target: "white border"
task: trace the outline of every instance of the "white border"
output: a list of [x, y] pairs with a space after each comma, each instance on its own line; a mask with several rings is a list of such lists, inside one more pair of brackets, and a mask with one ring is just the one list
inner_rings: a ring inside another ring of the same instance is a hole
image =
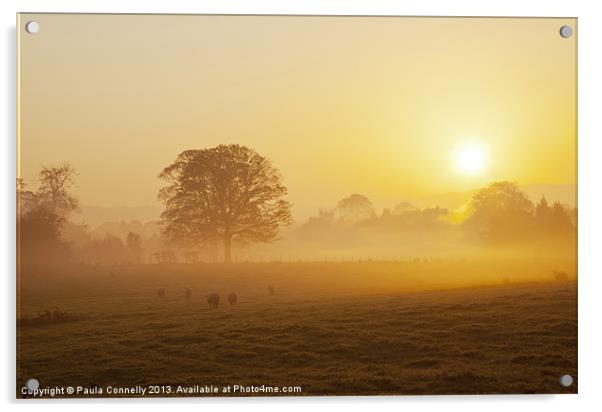
[[[250, 410], [292, 410], [344, 408], [348, 411], [363, 410], [367, 408], [462, 411], [497, 411], [537, 409], [549, 411], [586, 410], [599, 408], [602, 402], [599, 390], [602, 342], [600, 329], [602, 268], [599, 259], [602, 207], [600, 192], [602, 173], [600, 160], [602, 132], [600, 125], [602, 86], [602, 16], [595, 0], [535, 1], [520, 0], [490, 1], [466, 0], [416, 0], [411, 2], [399, 0], [217, 0], [213, 1], [155, 0], [33, 1], [3, 0], [0, 4], [2, 12], [2, 77], [4, 95], [0, 101], [4, 136], [1, 149], [3, 170], [1, 185], [2, 232], [0, 250], [3, 267], [1, 304], [3, 311], [0, 343], [3, 369], [0, 373], [0, 401], [9, 407], [40, 408], [44, 410], [62, 410], [66, 408], [104, 409], [108, 407], [119, 409], [142, 408], [146, 410], [162, 410], [169, 404], [179, 408], [226, 408]], [[16, 12], [67, 12], [287, 14], [416, 15], [475, 16], [520, 16], [579, 17], [579, 309], [579, 395], [545, 396], [479, 396], [346, 398], [210, 399], [158, 400], [127, 402], [117, 400], [87, 401], [19, 402], [13, 401], [14, 391], [15, 213], [15, 28]]]

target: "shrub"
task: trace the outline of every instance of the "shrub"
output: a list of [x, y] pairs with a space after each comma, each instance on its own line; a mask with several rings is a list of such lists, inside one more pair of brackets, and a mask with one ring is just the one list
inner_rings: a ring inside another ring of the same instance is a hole
[[36, 315], [26, 315], [18, 319], [17, 322], [18, 326], [40, 326], [60, 323], [64, 323], [78, 321], [83, 319], [82, 315], [70, 313], [59, 309], [55, 309], [53, 310], [46, 310]]

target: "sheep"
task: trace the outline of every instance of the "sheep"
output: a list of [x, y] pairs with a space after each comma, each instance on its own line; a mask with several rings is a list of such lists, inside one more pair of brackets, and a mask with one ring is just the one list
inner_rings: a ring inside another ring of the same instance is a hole
[[271, 285], [268, 285], [268, 292], [272, 297], [275, 293], [275, 290], [273, 285], [269, 284]]
[[207, 301], [209, 305], [210, 308], [217, 308], [219, 304], [220, 299], [220, 295], [214, 292], [208, 295], [207, 296]]
[[186, 299], [190, 299], [191, 298], [192, 290], [189, 288], [185, 288], [184, 290], [184, 294]]
[[560, 282], [561, 281], [567, 281], [568, 279], [568, 275], [566, 272], [562, 271], [556, 271], [556, 270], [553, 272], [555, 280]]
[[164, 289], [162, 288], [161, 288], [157, 290], [157, 296], [160, 298], [164, 298], [166, 297], [166, 293]]
[[228, 301], [231, 306], [236, 304], [237, 302], [237, 297], [236, 293], [232, 292], [229, 292], [231, 293], [228, 296]]

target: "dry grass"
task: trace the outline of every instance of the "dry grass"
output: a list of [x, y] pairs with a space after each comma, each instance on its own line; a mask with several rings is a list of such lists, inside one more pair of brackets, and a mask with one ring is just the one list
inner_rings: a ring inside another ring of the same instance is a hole
[[[115, 269], [95, 268], [77, 280], [61, 280], [24, 284], [20, 305], [22, 315], [55, 306], [85, 316], [84, 320], [18, 328], [18, 386], [33, 376], [44, 386], [65, 385], [99, 386], [166, 385], [302, 385], [302, 395], [455, 394], [460, 393], [575, 393], [577, 382], [569, 389], [559, 386], [559, 377], [567, 372], [577, 378], [577, 326], [576, 281], [500, 285], [493, 286], [433, 291], [398, 291], [394, 283], [390, 292], [355, 293], [355, 287], [341, 288], [341, 294], [323, 292], [309, 278], [287, 282], [284, 276], [267, 271], [252, 277], [250, 268], [237, 275], [235, 268], [219, 277], [195, 273], [183, 264], [159, 268], [148, 266]], [[210, 310], [203, 295], [216, 289], [223, 297], [219, 308]], [[231, 289], [238, 293], [239, 305], [227, 306], [224, 298]], [[166, 298], [156, 297], [157, 286], [166, 289]], [[184, 286], [193, 288], [191, 300], [184, 297]], [[275, 284], [276, 294], [271, 297], [266, 288], [269, 283]], [[327, 272], [319, 274], [329, 284]], [[286, 271], [286, 265], [275, 272]]]

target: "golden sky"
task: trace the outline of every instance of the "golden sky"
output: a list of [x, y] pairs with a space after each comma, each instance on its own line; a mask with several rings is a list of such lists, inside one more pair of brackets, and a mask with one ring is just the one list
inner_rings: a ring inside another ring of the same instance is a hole
[[[153, 206], [162, 183], [156, 176], [185, 149], [208, 148], [225, 142], [247, 145], [270, 158], [281, 171], [297, 212], [331, 205], [350, 193], [363, 193], [378, 203], [477, 188], [493, 180], [513, 180], [523, 184], [576, 184], [576, 35], [566, 40], [557, 34], [563, 23], [576, 27], [576, 19], [228, 16], [72, 15], [21, 15], [19, 24], [20, 58], [20, 174], [31, 184], [41, 166], [70, 161], [79, 172], [76, 193], [84, 206]], [[466, 146], [477, 147], [488, 157], [485, 167], [473, 174], [461, 173], [454, 165], [454, 153]], [[34, 35], [24, 32], [23, 25], [32, 19], [40, 23], [40, 32]]]

